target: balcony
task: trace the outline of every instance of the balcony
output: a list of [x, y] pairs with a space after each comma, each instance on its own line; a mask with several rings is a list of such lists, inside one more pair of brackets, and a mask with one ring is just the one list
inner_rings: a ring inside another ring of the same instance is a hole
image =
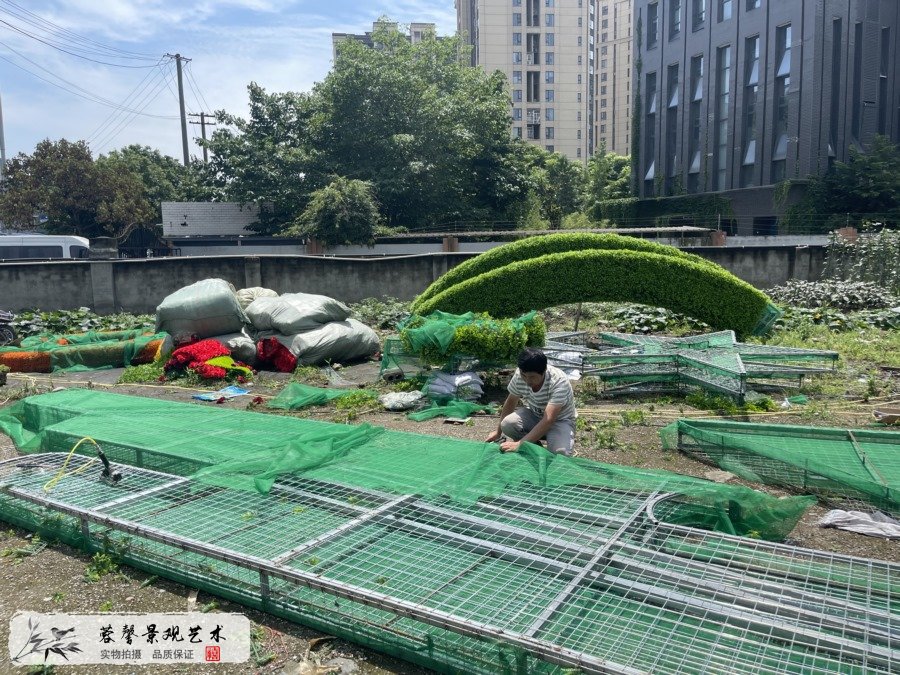
[[540, 124], [541, 120], [541, 116], [540, 113], [528, 113], [527, 118], [527, 124]]

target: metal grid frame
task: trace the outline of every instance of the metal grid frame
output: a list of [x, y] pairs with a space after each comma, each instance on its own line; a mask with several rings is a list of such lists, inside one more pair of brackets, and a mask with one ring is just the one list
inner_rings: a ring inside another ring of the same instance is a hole
[[839, 356], [837, 352], [750, 344], [738, 342], [732, 330], [680, 338], [675, 338], [617, 333], [602, 333], [598, 336], [605, 346], [584, 356], [585, 366], [582, 374], [596, 377], [607, 385], [605, 393], [612, 396], [665, 390], [679, 392], [696, 387], [734, 397], [742, 404], [751, 385], [768, 387], [783, 385], [802, 386], [805, 376], [835, 371]]
[[[333, 482], [292, 477], [277, 483], [269, 496], [200, 485], [189, 479], [121, 465], [125, 479], [115, 487], [100, 482], [91, 470], [63, 478], [48, 496], [41, 487], [61, 468], [65, 454], [47, 453], [0, 462], [0, 515], [13, 521], [23, 508], [73, 519], [89, 546], [111, 539], [123, 545], [129, 563], [316, 625], [342, 625], [347, 636], [385, 648], [392, 638], [439, 645], [443, 666], [491, 672], [498, 641], [538, 660], [591, 672], [673, 672], [896, 671], [900, 666], [900, 566], [745, 539], [663, 523], [672, 496], [571, 486], [543, 489], [526, 484], [472, 504], [353, 488]], [[89, 459], [73, 455], [69, 467], [75, 471]]]

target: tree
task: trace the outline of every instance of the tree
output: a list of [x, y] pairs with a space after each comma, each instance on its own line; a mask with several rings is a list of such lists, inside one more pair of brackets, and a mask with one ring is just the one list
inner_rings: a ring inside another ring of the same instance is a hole
[[546, 151], [537, 146], [523, 143], [521, 149], [526, 170], [528, 186], [533, 194], [537, 196], [540, 206], [540, 216], [550, 227], [559, 228], [564, 217], [579, 210], [581, 202], [585, 172], [581, 164], [572, 161], [563, 155]]
[[591, 207], [598, 202], [629, 197], [631, 181], [631, 165], [629, 157], [607, 152], [605, 146], [601, 145], [600, 151], [589, 159], [587, 167], [587, 176], [584, 199], [587, 206]]
[[376, 228], [380, 222], [380, 215], [377, 203], [372, 193], [372, 184], [362, 181], [338, 177], [327, 186], [314, 192], [307, 207], [284, 234], [294, 236], [312, 236], [327, 246], [362, 244], [369, 244], [373, 242]]
[[270, 201], [274, 208], [252, 229], [264, 234], [278, 233], [306, 207], [312, 191], [328, 183], [326, 177], [311, 174], [310, 160], [311, 144], [308, 130], [312, 109], [309, 94], [290, 92], [269, 94], [255, 82], [248, 86], [250, 110], [249, 119], [244, 119], [220, 110], [216, 114], [219, 127], [205, 143], [211, 154], [210, 163], [197, 168], [202, 182], [211, 192], [211, 199], [262, 204]]
[[0, 199], [0, 217], [7, 223], [26, 230], [37, 228], [37, 215], [44, 215], [48, 220], [40, 225], [47, 233], [74, 234], [91, 238], [105, 235], [124, 239], [134, 228], [154, 222], [154, 210], [143, 195], [143, 186], [135, 173], [124, 168], [95, 163], [85, 141], [70, 142], [65, 139], [55, 142], [48, 139], [38, 143], [32, 156], [21, 153], [9, 161]]
[[[795, 230], [804, 232], [815, 231], [826, 232], [849, 222], [855, 225], [873, 221], [892, 227], [900, 227], [900, 147], [894, 145], [885, 136], [876, 136], [865, 153], [851, 146], [848, 162], [836, 162], [824, 176], [809, 177], [803, 198], [786, 209], [781, 226], [783, 231]], [[789, 193], [791, 182], [784, 182], [777, 188], [776, 199], [782, 204]]]

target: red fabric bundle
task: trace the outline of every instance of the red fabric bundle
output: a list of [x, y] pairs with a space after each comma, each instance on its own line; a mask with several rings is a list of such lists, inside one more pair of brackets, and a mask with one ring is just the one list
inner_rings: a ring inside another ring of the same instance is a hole
[[297, 359], [291, 352], [274, 337], [270, 337], [259, 341], [257, 345], [257, 355], [259, 367], [267, 367], [279, 372], [293, 372], [297, 364]]
[[[205, 364], [207, 360], [220, 356], [230, 356], [229, 350], [216, 340], [207, 339], [176, 349], [164, 367], [164, 371], [191, 369], [196, 371], [203, 376], [215, 379], [226, 377], [225, 369]], [[216, 374], [212, 374], [212, 369], [216, 370]], [[211, 372], [210, 376], [204, 373]], [[205, 372], [200, 371], [201, 366]], [[217, 374], [219, 370], [222, 374]]]

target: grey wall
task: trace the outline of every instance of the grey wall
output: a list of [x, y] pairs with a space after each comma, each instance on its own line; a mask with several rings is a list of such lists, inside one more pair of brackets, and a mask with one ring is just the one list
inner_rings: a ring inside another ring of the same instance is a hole
[[[152, 313], [163, 298], [181, 287], [206, 278], [223, 278], [237, 287], [262, 286], [281, 292], [306, 292], [323, 294], [348, 302], [386, 295], [408, 300], [413, 298], [448, 269], [475, 255], [471, 253], [436, 253], [392, 258], [349, 259], [308, 256], [209, 257], [95, 261], [80, 261], [0, 264], [0, 307], [16, 311], [33, 307], [49, 310], [87, 306], [102, 314], [117, 312]], [[822, 274], [825, 246], [793, 247], [776, 246], [732, 247], [687, 248], [717, 263], [756, 287], [765, 289], [792, 279], [815, 280]]]

